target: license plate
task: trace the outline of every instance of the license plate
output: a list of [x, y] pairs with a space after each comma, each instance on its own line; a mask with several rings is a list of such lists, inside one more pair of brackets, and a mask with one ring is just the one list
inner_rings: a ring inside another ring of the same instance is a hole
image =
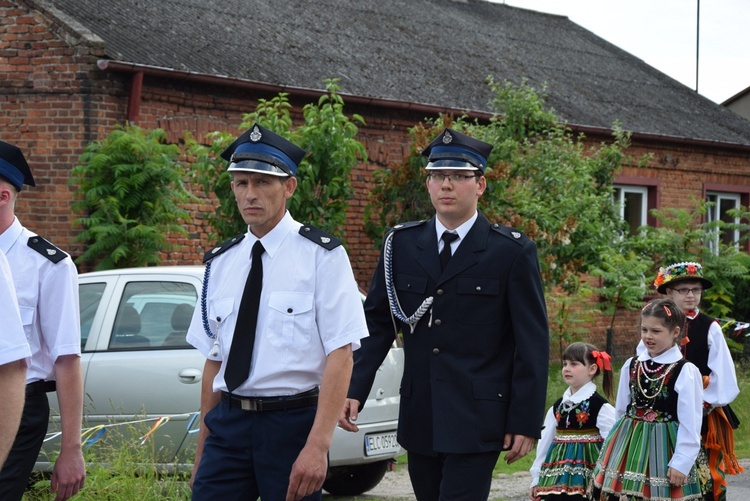
[[366, 456], [372, 456], [396, 453], [400, 450], [400, 446], [397, 442], [396, 435], [397, 437], [396, 431], [388, 432], [373, 434], [369, 434], [365, 436], [365, 450]]

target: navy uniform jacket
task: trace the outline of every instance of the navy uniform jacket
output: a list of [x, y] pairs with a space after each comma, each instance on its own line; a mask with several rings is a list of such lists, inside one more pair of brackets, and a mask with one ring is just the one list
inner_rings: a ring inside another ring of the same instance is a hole
[[[480, 212], [475, 223], [450, 260], [444, 273], [440, 268], [434, 219], [394, 230], [392, 262], [394, 283], [405, 317], [411, 316], [428, 296], [433, 296], [432, 311], [425, 314], [412, 334], [407, 324], [396, 321], [403, 334], [405, 365], [401, 388], [398, 440], [403, 447], [412, 452], [429, 455], [435, 453], [472, 453], [501, 450], [505, 433], [513, 433], [539, 438], [544, 415], [550, 349], [547, 318], [535, 243], [510, 227], [490, 223]], [[394, 322], [390, 312], [385, 285], [383, 255], [382, 251], [365, 305], [365, 309], [370, 336], [362, 340], [362, 348], [355, 352], [355, 363], [349, 395], [364, 404], [376, 372], [394, 340]]]

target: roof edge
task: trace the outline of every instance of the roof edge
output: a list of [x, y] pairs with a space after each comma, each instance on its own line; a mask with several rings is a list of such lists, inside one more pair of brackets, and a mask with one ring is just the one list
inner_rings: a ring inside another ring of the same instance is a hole
[[[208, 84], [248, 89], [273, 93], [287, 92], [296, 96], [318, 98], [326, 93], [324, 90], [276, 84], [232, 77], [194, 72], [121, 61], [105, 59], [101, 59], [96, 63], [100, 70], [105, 71], [128, 73], [137, 73], [141, 72], [147, 75], [164, 78], [170, 78]], [[490, 113], [473, 110], [463, 110], [455, 108], [391, 99], [370, 97], [352, 94], [339, 93], [349, 103], [364, 105], [374, 105], [394, 109], [438, 114], [439, 113], [457, 113], [479, 118], [491, 118]]]
[[[287, 92], [296, 96], [317, 98], [326, 93], [322, 90], [275, 84], [233, 77], [201, 73], [107, 59], [101, 59], [96, 63], [100, 70], [125, 73], [137, 73], [141, 72], [145, 75], [230, 87], [249, 89], [272, 93]], [[492, 118], [493, 114], [485, 111], [469, 110], [383, 98], [379, 98], [341, 93], [346, 102], [366, 106], [376, 106], [399, 110], [413, 111], [436, 115], [442, 113], [458, 114], [485, 120]], [[631, 138], [648, 143], [664, 143], [681, 146], [698, 146], [724, 150], [750, 152], [750, 145], [710, 140], [637, 132], [631, 132]], [[567, 123], [566, 125], [574, 131], [597, 137], [611, 137], [615, 130], [608, 128]]]

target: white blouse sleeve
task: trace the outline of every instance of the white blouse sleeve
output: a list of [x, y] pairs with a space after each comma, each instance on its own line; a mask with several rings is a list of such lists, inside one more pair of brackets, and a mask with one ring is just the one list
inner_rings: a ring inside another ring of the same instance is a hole
[[709, 385], [704, 390], [703, 400], [715, 407], [727, 405], [733, 401], [739, 393], [734, 363], [729, 349], [718, 322], [712, 322], [708, 332], [708, 366], [711, 370]]
[[615, 417], [616, 413], [615, 409], [610, 403], [604, 403], [599, 412], [596, 425], [602, 437], [606, 439], [614, 424], [616, 419]]
[[669, 466], [676, 469], [685, 475], [689, 473], [699, 453], [701, 436], [703, 391], [702, 390], [702, 377], [697, 367], [691, 363], [686, 363], [682, 369], [675, 383], [675, 390], [678, 394], [677, 413], [677, 419], [679, 423], [674, 454], [669, 462]]
[[541, 438], [537, 444], [535, 460], [530, 469], [530, 473], [532, 478], [531, 486], [532, 488], [539, 483], [539, 473], [543, 462], [553, 442], [556, 431], [557, 423], [554, 412], [554, 407], [550, 407], [545, 417]]
[[625, 415], [627, 407], [630, 402], [630, 365], [633, 358], [629, 358], [625, 363], [621, 369], [619, 383], [616, 397], [615, 412], [615, 419], [618, 419]]

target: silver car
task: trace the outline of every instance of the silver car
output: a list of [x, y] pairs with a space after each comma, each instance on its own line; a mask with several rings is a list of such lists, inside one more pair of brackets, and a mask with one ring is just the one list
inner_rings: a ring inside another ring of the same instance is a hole
[[[105, 435], [115, 435], [136, 445], [152, 440], [159, 466], [189, 471], [193, 461], [199, 424], [200, 392], [204, 357], [184, 340], [202, 286], [203, 266], [175, 266], [125, 269], [81, 274], [79, 278], [82, 355], [81, 359], [85, 388], [83, 446], [88, 447]], [[330, 451], [330, 474], [323, 488], [332, 494], [357, 495], [371, 489], [380, 481], [395, 457], [403, 452], [396, 441], [400, 381], [403, 368], [403, 350], [394, 343], [376, 378], [365, 408], [358, 418], [359, 433], [350, 433], [336, 428]], [[50, 458], [54, 458], [60, 447], [60, 427], [56, 394], [50, 393], [52, 416], [47, 437], [36, 466], [39, 471], [51, 470]]]

